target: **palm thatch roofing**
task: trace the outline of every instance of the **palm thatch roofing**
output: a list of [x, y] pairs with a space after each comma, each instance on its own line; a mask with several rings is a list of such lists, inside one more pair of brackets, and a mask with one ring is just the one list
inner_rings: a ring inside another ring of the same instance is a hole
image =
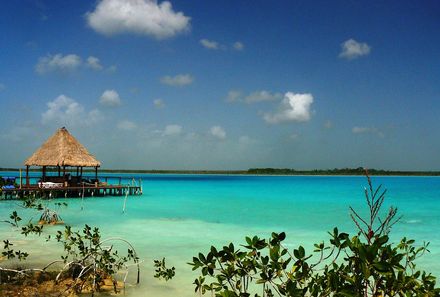
[[102, 164], [91, 154], [87, 150], [82, 144], [69, 133], [64, 126], [56, 131], [33, 155], [26, 160], [24, 164], [27, 166], [61, 166], [84, 167], [98, 167]]

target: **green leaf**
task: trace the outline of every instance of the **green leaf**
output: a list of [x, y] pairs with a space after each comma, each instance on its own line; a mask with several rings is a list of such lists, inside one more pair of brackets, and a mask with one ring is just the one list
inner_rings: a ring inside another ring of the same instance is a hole
[[378, 271], [381, 272], [389, 272], [391, 269], [391, 265], [385, 262], [376, 262], [371, 265]]

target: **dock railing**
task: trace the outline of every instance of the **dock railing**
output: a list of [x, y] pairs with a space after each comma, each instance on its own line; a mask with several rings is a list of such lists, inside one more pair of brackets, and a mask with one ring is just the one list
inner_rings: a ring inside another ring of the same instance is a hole
[[40, 182], [41, 175], [34, 175], [30, 177], [31, 182], [28, 186], [23, 184], [5, 187], [1, 191], [1, 198], [8, 199], [20, 198], [26, 195], [35, 195], [43, 198], [48, 197], [54, 198], [57, 197], [79, 197], [83, 196], [88, 197], [93, 196], [97, 197], [106, 196], [124, 196], [126, 191], [130, 195], [142, 195], [142, 178], [137, 179], [131, 176], [117, 176], [113, 175], [105, 176], [98, 176], [97, 180], [91, 175], [84, 175], [81, 180], [75, 180], [76, 176], [72, 178], [69, 182], [56, 182], [57, 176], [47, 176], [48, 180], [53, 180], [54, 182], [50, 181]]

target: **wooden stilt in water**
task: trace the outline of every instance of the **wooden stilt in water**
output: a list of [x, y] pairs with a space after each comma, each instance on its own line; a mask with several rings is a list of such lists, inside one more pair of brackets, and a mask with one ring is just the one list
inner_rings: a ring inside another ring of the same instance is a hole
[[125, 213], [126, 208], [126, 204], [128, 195], [128, 192], [129, 188], [127, 186], [126, 193], [124, 201], [123, 209], [123, 213]]

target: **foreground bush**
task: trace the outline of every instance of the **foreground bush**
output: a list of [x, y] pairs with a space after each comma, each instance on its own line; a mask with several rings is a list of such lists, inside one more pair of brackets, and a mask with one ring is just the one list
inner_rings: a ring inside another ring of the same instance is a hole
[[199, 253], [190, 264], [194, 270], [200, 270], [201, 274], [194, 282], [196, 292], [202, 295], [208, 292], [213, 296], [232, 297], [261, 296], [265, 297], [278, 296], [372, 296], [440, 296], [440, 288], [436, 288], [436, 278], [430, 274], [416, 269], [415, 260], [427, 251], [428, 244], [416, 248], [413, 240], [403, 239], [397, 244], [390, 243], [388, 235], [392, 226], [399, 221], [396, 208], [391, 207], [381, 219], [379, 215], [387, 191], [381, 191], [381, 187], [374, 189], [367, 172], [368, 188], [364, 190], [370, 216], [362, 218], [354, 209], [350, 208], [351, 217], [359, 231], [355, 236], [340, 232], [336, 227], [330, 234], [330, 241], [326, 244], [322, 242], [314, 245], [314, 251], [308, 252], [301, 246], [291, 251], [284, 247], [285, 233], [272, 233], [271, 239], [262, 239], [256, 236], [252, 238], [246, 236], [246, 243], [237, 249], [233, 243], [220, 249], [214, 247], [206, 254]]
[[[92, 297], [96, 292], [112, 290], [115, 294], [124, 289], [130, 266], [135, 266], [137, 274], [136, 279], [136, 284], [140, 283], [140, 260], [132, 244], [123, 238], [118, 237], [102, 238], [99, 228], [85, 225], [83, 229], [78, 231], [72, 230], [71, 226], [66, 225], [63, 231], [57, 231], [54, 236], [48, 235], [47, 240], [55, 240], [62, 245], [64, 251], [60, 253], [60, 260], [55, 260], [40, 268], [26, 267], [25, 262], [16, 268], [12, 268], [8, 260], [18, 260], [22, 262], [28, 258], [29, 252], [17, 249], [14, 243], [7, 239], [3, 239], [3, 249], [0, 254], [0, 296], [14, 296], [20, 292], [21, 296], [74, 296], [85, 293], [90, 293]], [[11, 213], [8, 220], [0, 221], [9, 225], [25, 236], [32, 234], [40, 236], [46, 223], [54, 224], [59, 223], [61, 219], [57, 212], [43, 206], [43, 200], [28, 196], [20, 200], [22, 204], [17, 206], [42, 212], [40, 217], [39, 224], [35, 224], [30, 221], [25, 224], [21, 225], [22, 219], [16, 209]], [[166, 268], [164, 260], [154, 260], [155, 273], [154, 277], [168, 281], [174, 277], [175, 268]], [[114, 247], [115, 244], [122, 244], [127, 247], [126, 254], [123, 254]], [[125, 272], [123, 282], [118, 282], [115, 276], [120, 271]], [[55, 203], [56, 206], [68, 206], [64, 203]]]

